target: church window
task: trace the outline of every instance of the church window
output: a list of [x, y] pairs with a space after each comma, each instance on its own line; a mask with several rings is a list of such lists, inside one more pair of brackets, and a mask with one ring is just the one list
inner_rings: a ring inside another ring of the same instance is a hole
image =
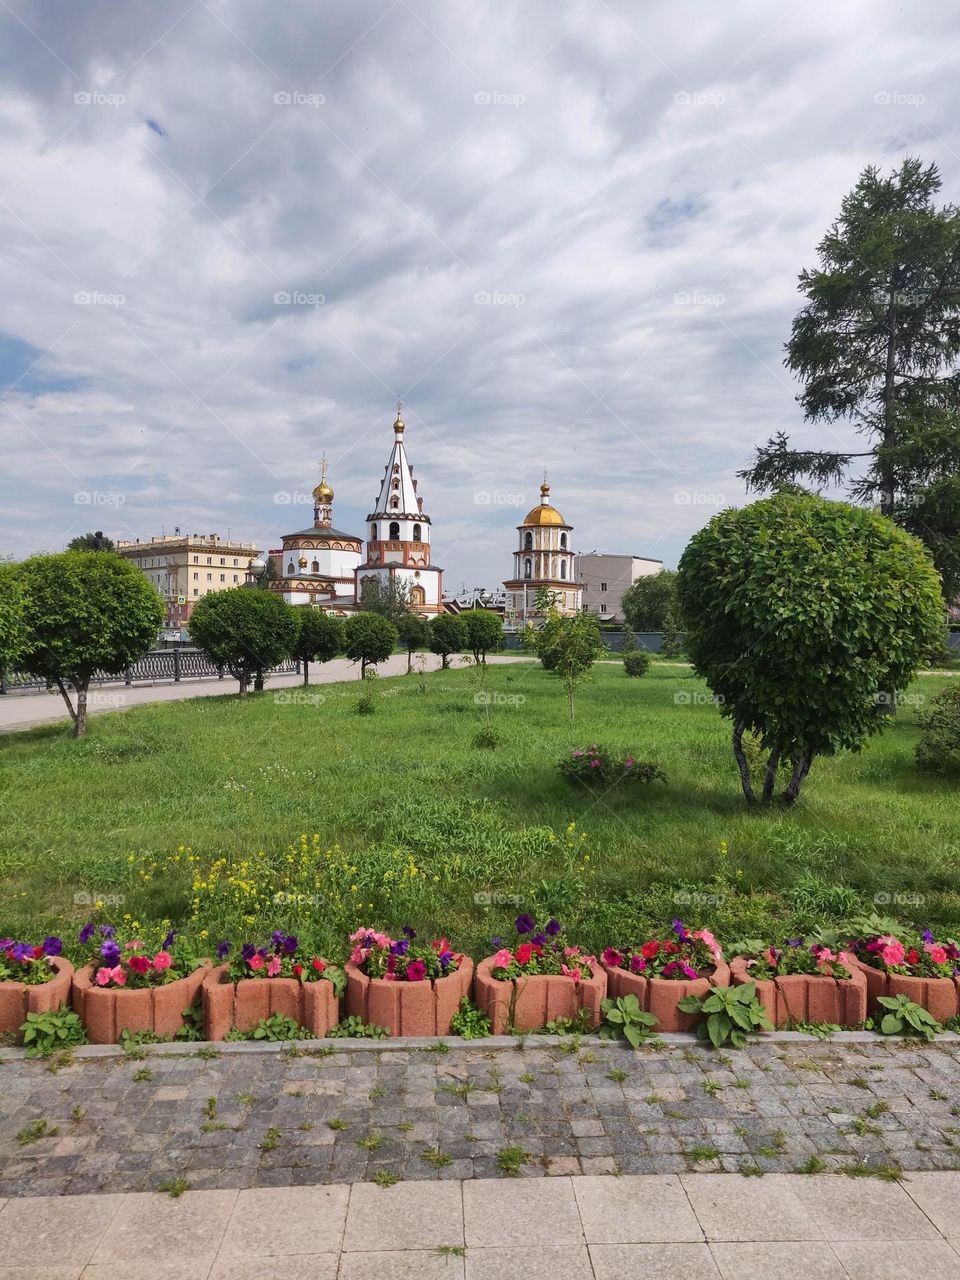
[[530, 579], [532, 575], [532, 563], [530, 558], [524, 560], [524, 579]]
[[413, 529], [413, 539], [416, 543], [422, 541], [422, 529], [420, 524], [414, 524]]
[[315, 573], [319, 573], [319, 562], [315, 559], [311, 564], [311, 572]]
[[532, 533], [528, 531], [525, 535], [524, 544], [524, 549], [531, 550], [533, 546], [533, 538]]
[[423, 606], [425, 603], [425, 591], [423, 587], [419, 586], [415, 586], [410, 589], [410, 600], [411, 604]]
[[392, 496], [390, 503], [391, 509], [397, 509], [399, 506], [399, 498], [396, 496]]
[[376, 524], [371, 524], [371, 540], [377, 540], [378, 536]]
[[567, 547], [567, 537], [566, 533], [561, 533], [560, 538], [560, 548], [565, 550]]
[[294, 569], [294, 565], [292, 560], [288, 563], [288, 568], [287, 570], [288, 574], [293, 574], [295, 570]]
[[389, 527], [389, 537], [391, 540], [395, 540], [399, 539], [400, 533], [400, 527], [398, 521], [391, 521]]
[[567, 575], [567, 565], [565, 560], [561, 561], [560, 568], [560, 575], [561, 579], [566, 579]]

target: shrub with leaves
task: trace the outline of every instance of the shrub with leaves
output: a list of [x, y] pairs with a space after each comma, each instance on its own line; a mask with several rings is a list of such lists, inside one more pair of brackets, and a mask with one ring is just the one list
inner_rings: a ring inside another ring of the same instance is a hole
[[86, 1030], [78, 1015], [73, 1011], [63, 1009], [41, 1013], [27, 1012], [25, 1023], [20, 1027], [23, 1043], [26, 1048], [28, 1057], [46, 1057], [70, 1048], [89, 1043]]
[[605, 998], [601, 1001], [601, 1009], [605, 1016], [605, 1020], [599, 1031], [601, 1039], [624, 1039], [635, 1049], [651, 1036], [657, 1020], [655, 1016], [642, 1010], [636, 994], [629, 994], [623, 997]]
[[917, 721], [921, 728], [921, 736], [916, 748], [916, 760], [918, 769], [927, 773], [960, 777], [960, 680], [955, 680], [932, 698], [929, 705], [918, 712]]
[[651, 783], [655, 781], [667, 782], [667, 776], [661, 768], [653, 763], [639, 760], [631, 753], [624, 754], [601, 744], [594, 743], [589, 746], [576, 748], [561, 758], [557, 766], [561, 774], [569, 780], [587, 785], [599, 785], [610, 786], [624, 781], [639, 784]]
[[390, 1032], [388, 1028], [376, 1024], [368, 1023], [358, 1016], [351, 1015], [346, 1017], [326, 1034], [331, 1038], [360, 1038], [383, 1039], [390, 1037]]
[[461, 1001], [457, 1013], [451, 1018], [451, 1032], [466, 1039], [476, 1039], [489, 1037], [491, 1033], [491, 1026], [490, 1019], [470, 1001], [469, 997], [464, 997]]
[[703, 1021], [697, 1025], [696, 1031], [699, 1038], [708, 1039], [716, 1049], [728, 1043], [740, 1049], [746, 1044], [748, 1035], [762, 1029], [773, 1030], [773, 1026], [757, 997], [757, 989], [755, 983], [749, 982], [738, 986], [712, 988], [705, 997], [689, 996], [678, 1001], [677, 1008], [686, 1013], [703, 1015]]
[[650, 656], [645, 650], [635, 649], [624, 654], [623, 661], [624, 672], [626, 676], [635, 678], [644, 676], [650, 667]]
[[895, 996], [878, 996], [878, 1003], [886, 1012], [867, 1021], [868, 1029], [875, 1030], [884, 1035], [899, 1036], [919, 1035], [931, 1041], [943, 1028], [926, 1009], [902, 994]]

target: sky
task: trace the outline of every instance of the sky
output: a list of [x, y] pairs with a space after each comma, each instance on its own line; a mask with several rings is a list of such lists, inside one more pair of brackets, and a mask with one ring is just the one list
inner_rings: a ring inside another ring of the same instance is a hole
[[0, 316], [0, 555], [58, 551], [74, 534], [99, 528], [117, 538], [214, 531], [268, 548], [311, 521], [310, 493], [326, 453], [338, 527], [362, 536], [390, 450], [397, 400], [446, 590], [496, 584], [511, 573], [516, 525], [536, 502], [544, 468], [578, 550], [650, 556], [674, 567], [689, 537], [721, 508], [749, 500], [735, 474], [776, 429], [825, 448], [852, 444], [849, 430], [804, 424], [782, 350], [799, 303], [797, 279], [865, 164], [891, 168], [909, 153], [941, 167], [944, 201], [960, 201], [960, 20], [942, 0], [744, 1], [723, 5], [697, 0], [470, 0], [0, 0], [0, 232], [4, 280]]

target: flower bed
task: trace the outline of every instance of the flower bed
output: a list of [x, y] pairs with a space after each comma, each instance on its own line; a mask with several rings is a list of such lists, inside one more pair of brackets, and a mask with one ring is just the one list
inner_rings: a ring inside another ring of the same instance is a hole
[[587, 747], [575, 749], [560, 759], [557, 767], [562, 775], [570, 781], [583, 785], [608, 787], [620, 783], [648, 784], [657, 781], [667, 782], [667, 777], [663, 770], [653, 762], [641, 761], [630, 753], [622, 754], [595, 743]]
[[61, 956], [62, 942], [59, 938], [50, 936], [40, 945], [16, 942], [12, 939], [0, 939], [0, 1034], [17, 1034], [29, 1013], [54, 1011], [69, 1004], [73, 967], [67, 959]]
[[685, 1013], [678, 1009], [678, 1002], [688, 996], [704, 997], [712, 986], [729, 986], [730, 972], [718, 943], [709, 930], [689, 931], [681, 920], [674, 920], [670, 937], [648, 939], [635, 947], [605, 949], [601, 961], [607, 977], [610, 995], [615, 998], [631, 994], [636, 995], [642, 1010], [657, 1017], [657, 1029], [663, 1032], [689, 1031], [697, 1023], [697, 1015]]
[[364, 1022], [387, 1027], [392, 1035], [425, 1036], [450, 1034], [451, 1019], [458, 1011], [461, 1000], [470, 993], [474, 968], [472, 959], [453, 951], [445, 938], [434, 941], [429, 947], [415, 945], [416, 933], [407, 926], [401, 939], [394, 939], [370, 929], [360, 929], [349, 939], [354, 945], [350, 960], [345, 967], [347, 1015], [362, 1018]]
[[879, 997], [904, 995], [927, 1010], [941, 1024], [960, 1013], [960, 948], [954, 940], [938, 943], [930, 930], [924, 930], [920, 937], [913, 938], [905, 932], [867, 935], [852, 941], [853, 964], [863, 972], [867, 987], [867, 1006], [870, 1013], [877, 1011]]
[[744, 945], [742, 953], [730, 960], [731, 979], [736, 986], [750, 981], [756, 984], [758, 998], [775, 1027], [780, 1028], [799, 1023], [819, 1023], [851, 1027], [860, 1027], [867, 1017], [867, 983], [861, 968], [849, 953], [842, 950], [836, 954], [828, 947], [816, 944], [809, 945], [799, 938], [786, 941], [782, 947], [760, 943]]
[[114, 926], [88, 924], [80, 931], [80, 941], [90, 948], [93, 960], [72, 976], [72, 1005], [85, 1024], [91, 1043], [117, 1043], [122, 1031], [155, 1033], [158, 1037], [173, 1038], [184, 1024], [182, 1015], [194, 1003], [205, 975], [209, 970], [209, 961], [195, 959], [175, 943], [175, 933], [168, 932], [159, 948], [152, 954], [141, 937], [121, 941]]
[[602, 1018], [600, 1003], [607, 991], [606, 975], [594, 957], [581, 954], [579, 948], [568, 945], [558, 922], [553, 919], [540, 931], [530, 916], [522, 914], [515, 922], [518, 934], [524, 939], [514, 950], [503, 946], [499, 938], [492, 940], [498, 951], [478, 964], [475, 986], [475, 1003], [490, 1020], [492, 1033], [496, 1035], [512, 1030], [522, 1032], [534, 1030], [558, 1018], [575, 1019], [583, 1009], [591, 1026], [598, 1027]]
[[222, 1041], [232, 1029], [250, 1032], [263, 1020], [278, 1013], [291, 1018], [317, 1038], [322, 1038], [340, 1021], [340, 996], [346, 983], [343, 971], [323, 958], [301, 949], [298, 937], [275, 931], [268, 946], [244, 943], [233, 961], [224, 963], [232, 948], [228, 941], [221, 942], [217, 950], [218, 966], [208, 972], [202, 983], [201, 994], [205, 1039]]

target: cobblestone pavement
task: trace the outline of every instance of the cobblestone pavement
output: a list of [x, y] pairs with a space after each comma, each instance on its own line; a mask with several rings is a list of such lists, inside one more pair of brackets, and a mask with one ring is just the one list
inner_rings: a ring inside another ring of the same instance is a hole
[[9, 1057], [0, 1068], [0, 1197], [153, 1190], [179, 1176], [198, 1189], [234, 1189], [370, 1181], [382, 1170], [403, 1180], [495, 1178], [515, 1166], [520, 1176], [746, 1171], [754, 1173], [960, 1170], [960, 1039], [936, 1044], [770, 1041], [724, 1055], [684, 1045], [638, 1051], [596, 1040], [492, 1048], [480, 1042], [453, 1048], [331, 1048], [199, 1055], [187, 1046], [162, 1046], [143, 1057], [80, 1057], [53, 1072], [46, 1063]]

